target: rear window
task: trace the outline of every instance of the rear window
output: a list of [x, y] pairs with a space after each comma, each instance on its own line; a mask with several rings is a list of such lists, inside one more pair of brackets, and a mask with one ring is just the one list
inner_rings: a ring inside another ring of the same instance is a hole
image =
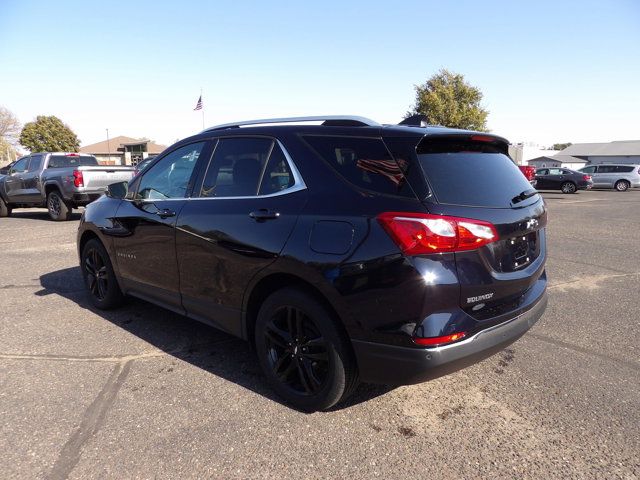
[[96, 158], [92, 156], [78, 156], [56, 155], [52, 155], [49, 160], [48, 168], [61, 168], [83, 166], [99, 166]]
[[519, 201], [514, 198], [525, 192], [532, 192], [532, 187], [518, 168], [505, 153], [503, 145], [458, 139], [434, 140], [429, 139], [420, 144], [417, 150], [419, 161], [431, 187], [433, 193], [439, 203], [455, 205], [502, 208], [509, 208]]
[[341, 176], [350, 183], [360, 188], [388, 195], [414, 196], [407, 184], [400, 165], [392, 158], [381, 139], [357, 137], [323, 136], [305, 136], [304, 140]]
[[617, 172], [624, 173], [632, 172], [634, 169], [634, 167], [632, 166], [617, 166]]

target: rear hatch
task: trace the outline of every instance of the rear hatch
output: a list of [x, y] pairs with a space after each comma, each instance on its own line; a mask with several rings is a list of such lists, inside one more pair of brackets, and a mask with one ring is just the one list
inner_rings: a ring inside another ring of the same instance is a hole
[[418, 161], [428, 184], [429, 192], [423, 202], [431, 214], [471, 219], [492, 223], [497, 233], [497, 239], [476, 249], [457, 251], [455, 255], [457, 272], [460, 283], [460, 306], [478, 320], [493, 318], [516, 308], [522, 304], [525, 294], [536, 282], [544, 270], [546, 210], [542, 198], [531, 186], [523, 174], [507, 155], [507, 144], [504, 139], [490, 135], [469, 134], [427, 135], [419, 143], [416, 150]]

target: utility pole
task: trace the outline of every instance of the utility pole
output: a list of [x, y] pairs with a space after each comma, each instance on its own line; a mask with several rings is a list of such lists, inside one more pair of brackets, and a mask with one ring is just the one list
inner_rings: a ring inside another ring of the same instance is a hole
[[107, 140], [108, 153], [109, 161], [109, 165], [111, 161], [110, 150], [110, 145], [109, 134], [109, 130], [110, 129], [106, 128]]

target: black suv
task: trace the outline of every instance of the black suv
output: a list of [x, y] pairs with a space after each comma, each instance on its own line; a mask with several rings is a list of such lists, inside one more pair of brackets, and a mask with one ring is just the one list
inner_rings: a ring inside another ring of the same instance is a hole
[[384, 126], [360, 117], [335, 116], [261, 120], [222, 125], [180, 141], [158, 156], [146, 170], [127, 184], [112, 184], [107, 195], [89, 205], [82, 216], [77, 239], [82, 272], [93, 303], [100, 308], [114, 308], [127, 295], [139, 297], [253, 342], [262, 369], [275, 390], [294, 407], [310, 411], [328, 408], [346, 397], [360, 381], [398, 385], [418, 383], [468, 366], [502, 349], [525, 333], [541, 316], [546, 306], [545, 239], [546, 212], [544, 202], [507, 155], [507, 140], [490, 134], [418, 125]]

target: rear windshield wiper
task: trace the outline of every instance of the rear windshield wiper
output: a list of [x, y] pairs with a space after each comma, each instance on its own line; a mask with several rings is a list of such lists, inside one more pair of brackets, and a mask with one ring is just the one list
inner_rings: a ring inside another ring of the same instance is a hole
[[511, 204], [516, 204], [537, 194], [537, 190], [533, 189], [529, 189], [522, 192], [516, 196], [511, 199]]

